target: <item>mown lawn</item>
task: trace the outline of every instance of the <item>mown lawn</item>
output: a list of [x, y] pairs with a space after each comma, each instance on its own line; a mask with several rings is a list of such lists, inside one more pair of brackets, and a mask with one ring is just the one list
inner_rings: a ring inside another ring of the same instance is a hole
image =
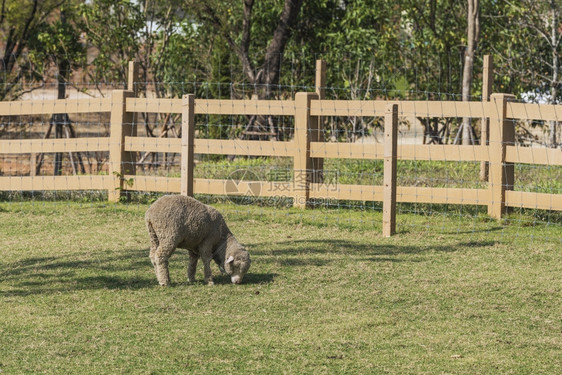
[[493, 222], [480, 218], [455, 218], [445, 215], [426, 216], [401, 214], [398, 218], [399, 234], [391, 238], [382, 238], [379, 212], [343, 210], [306, 210], [218, 204], [235, 235], [248, 247], [254, 263], [243, 285], [231, 285], [227, 277], [216, 276], [216, 286], [186, 283], [187, 253], [181, 250], [171, 259], [172, 288], [158, 287], [148, 256], [148, 239], [143, 218], [147, 204], [36, 202], [0, 202], [0, 374], [15, 374], [443, 374], [562, 374], [562, 233], [560, 224], [524, 226]]

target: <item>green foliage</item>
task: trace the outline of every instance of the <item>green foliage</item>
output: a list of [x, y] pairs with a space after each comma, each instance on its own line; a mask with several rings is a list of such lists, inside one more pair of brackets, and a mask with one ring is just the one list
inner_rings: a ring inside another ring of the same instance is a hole
[[84, 3], [81, 8], [82, 24], [83, 29], [87, 36], [89, 44], [95, 47], [98, 53], [90, 64], [89, 74], [92, 81], [98, 83], [121, 83], [126, 82], [127, 78], [126, 74], [129, 61], [134, 60], [141, 47], [141, 36], [146, 19], [138, 3], [128, 0], [94, 0]]
[[[251, 85], [240, 58], [243, 24], [243, 2], [238, 0], [218, 1], [127, 0], [57, 1], [35, 1], [4, 1], [0, 29], [0, 38], [8, 51], [12, 51], [19, 60], [17, 64], [4, 55], [0, 97], [22, 93], [21, 82], [48, 81], [53, 71], [49, 66], [66, 59], [74, 70], [82, 67], [89, 83], [121, 85], [126, 81], [127, 65], [130, 60], [140, 61], [142, 84], [158, 96], [179, 97], [186, 93], [194, 93], [201, 98], [248, 98], [261, 88]], [[464, 46], [466, 42], [466, 3], [453, 0], [404, 0], [397, 2], [382, 0], [313, 0], [304, 2], [281, 59], [280, 76], [271, 96], [278, 98], [293, 97], [296, 92], [313, 90], [315, 60], [321, 58], [327, 62], [327, 98], [364, 100], [401, 98], [458, 100], [461, 84]], [[472, 95], [477, 101], [481, 93], [481, 59], [484, 54], [493, 54], [497, 73], [493, 91], [540, 96], [560, 84], [553, 79], [552, 53], [560, 53], [560, 42], [553, 48], [541, 32], [549, 18], [550, 1], [515, 0], [511, 1], [481, 0], [480, 35], [476, 56]], [[248, 62], [257, 70], [265, 62], [265, 52], [271, 41], [283, 7], [283, 1], [255, 0], [252, 11]], [[381, 121], [358, 119], [333, 119], [329, 130], [337, 140], [344, 132], [349, 140], [372, 133]], [[240, 131], [224, 126], [226, 118], [210, 118], [213, 133], [222, 137], [236, 137]], [[67, 23], [60, 22], [61, 11], [67, 15]], [[553, 1], [554, 9], [562, 9], [559, 1]], [[211, 17], [206, 9], [215, 11]]]
[[42, 69], [36, 70], [34, 62], [29, 60], [29, 44], [37, 38], [37, 34], [43, 30], [47, 19], [52, 18], [57, 12], [62, 2], [55, 0], [36, 1], [30, 0], [8, 0], [2, 2], [0, 18], [0, 44], [2, 48], [0, 71], [0, 100], [18, 98], [28, 87], [23, 86], [28, 82], [44, 81]]
[[80, 24], [77, 24], [78, 16], [77, 12], [78, 8], [69, 2], [68, 6], [64, 6], [59, 9], [60, 13], [53, 22], [44, 22], [38, 25], [35, 33], [29, 41], [29, 56], [30, 60], [34, 65], [37, 73], [43, 77], [48, 74], [48, 70], [52, 64], [59, 65], [59, 64], [66, 65], [70, 69], [83, 67], [86, 63], [86, 48], [81, 41], [80, 32]]
[[[157, 74], [156, 80], [168, 86], [165, 89], [167, 95], [173, 97], [180, 97], [185, 93], [192, 93], [196, 91], [197, 83], [208, 80], [206, 73], [206, 67], [203, 63], [208, 52], [199, 44], [200, 35], [198, 29], [191, 21], [183, 20], [176, 26], [178, 31], [170, 36], [166, 46], [161, 43], [157, 44], [155, 53], [150, 58], [161, 63], [161, 67]], [[163, 31], [158, 31], [157, 40], [162, 40], [165, 36]]]
[[[126, 179], [123, 174], [120, 173], [116, 171], [114, 171], [113, 174], [120, 179], [125, 186], [125, 188], [128, 187], [132, 187], [134, 183], [134, 178], [132, 178]], [[115, 190], [123, 190], [123, 188], [121, 187], [116, 187]]]

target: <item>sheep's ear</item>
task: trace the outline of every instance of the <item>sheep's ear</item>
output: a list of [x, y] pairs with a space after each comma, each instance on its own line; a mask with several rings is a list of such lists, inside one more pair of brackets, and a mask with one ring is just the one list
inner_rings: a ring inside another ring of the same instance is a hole
[[226, 264], [230, 263], [234, 261], [234, 257], [232, 256], [230, 256], [225, 262]]

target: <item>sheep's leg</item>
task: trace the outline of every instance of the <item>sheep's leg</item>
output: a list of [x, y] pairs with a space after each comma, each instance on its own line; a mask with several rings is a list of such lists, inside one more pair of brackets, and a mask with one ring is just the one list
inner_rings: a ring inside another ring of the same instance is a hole
[[214, 285], [212, 278], [212, 273], [210, 265], [212, 260], [212, 245], [208, 243], [204, 242], [199, 247], [198, 251], [200, 255], [203, 262], [204, 268], [204, 276], [205, 282], [209, 285]]
[[156, 253], [157, 247], [155, 247], [151, 246], [150, 252], [149, 255], [151, 262], [154, 268], [156, 269]]
[[168, 260], [170, 256], [171, 256], [175, 249], [175, 245], [172, 243], [160, 243], [155, 253], [155, 268], [156, 274], [158, 281], [161, 286], [170, 286], [170, 280], [168, 266]]
[[156, 252], [159, 245], [159, 241], [157, 236], [156, 233], [152, 227], [151, 223], [147, 222], [147, 227], [149, 232], [150, 238], [150, 251], [149, 256], [152, 264], [155, 268], [156, 270]]
[[195, 278], [196, 268], [198, 261], [198, 255], [190, 251], [189, 254], [190, 258], [187, 272], [188, 282], [195, 282]]
[[209, 259], [207, 259], [203, 261], [204, 265], [204, 276], [205, 280], [208, 285], [214, 285], [214, 283], [212, 277], [212, 271], [210, 266], [211, 260]]

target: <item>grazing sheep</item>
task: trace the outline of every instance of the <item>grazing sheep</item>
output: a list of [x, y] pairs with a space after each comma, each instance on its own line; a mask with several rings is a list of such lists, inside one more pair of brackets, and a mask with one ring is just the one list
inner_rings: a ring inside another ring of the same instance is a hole
[[160, 198], [150, 206], [146, 213], [145, 218], [151, 241], [150, 258], [155, 270], [159, 284], [167, 287], [170, 283], [168, 260], [177, 247], [188, 249], [190, 258], [187, 274], [189, 282], [194, 282], [197, 262], [200, 256], [204, 265], [204, 274], [205, 280], [209, 285], [213, 285], [210, 263], [212, 259], [218, 264], [221, 271], [231, 276], [231, 281], [235, 284], [240, 284], [251, 263], [249, 254], [229, 230], [222, 216], [217, 210], [190, 197], [179, 195], [168, 195]]

